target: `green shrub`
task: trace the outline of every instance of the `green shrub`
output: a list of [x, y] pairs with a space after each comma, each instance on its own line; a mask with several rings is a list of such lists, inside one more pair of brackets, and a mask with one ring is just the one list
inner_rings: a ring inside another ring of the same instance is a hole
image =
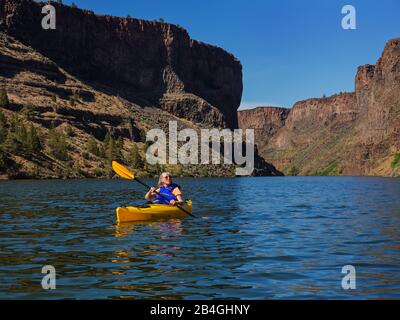
[[332, 161], [326, 168], [321, 171], [318, 171], [316, 175], [325, 176], [333, 176], [338, 175], [338, 170], [337, 163], [336, 161]]
[[14, 131], [9, 133], [7, 144], [10, 150], [11, 150], [15, 153], [22, 155], [28, 155], [27, 144], [28, 132], [23, 122], [19, 123], [15, 126]]
[[288, 175], [293, 176], [297, 176], [299, 173], [299, 171], [297, 167], [295, 166], [291, 166], [288, 172]]
[[102, 169], [97, 167], [98, 168], [95, 168], [94, 174], [96, 177], [100, 177], [103, 176], [104, 173]]
[[396, 168], [400, 167], [400, 153], [396, 153], [394, 157], [394, 159], [391, 164], [391, 168], [394, 169], [398, 169]]
[[24, 105], [22, 109], [19, 112], [24, 115], [28, 116], [28, 117], [33, 114], [34, 110], [34, 106], [30, 104], [25, 104], [27, 105]]
[[60, 131], [59, 133], [56, 129], [52, 129], [49, 131], [48, 138], [48, 145], [51, 151], [51, 154], [58, 159], [62, 161], [65, 161], [69, 159], [68, 154], [68, 146], [65, 135], [63, 135]]
[[32, 156], [33, 154], [37, 154], [41, 152], [42, 147], [37, 129], [31, 124], [28, 130], [23, 122], [16, 120], [19, 118], [13, 118], [10, 128], [7, 132], [7, 136], [4, 142], [4, 147], [9, 151], [23, 156], [28, 157]]
[[71, 126], [68, 126], [66, 129], [66, 134], [68, 137], [72, 137], [74, 136], [74, 132]]

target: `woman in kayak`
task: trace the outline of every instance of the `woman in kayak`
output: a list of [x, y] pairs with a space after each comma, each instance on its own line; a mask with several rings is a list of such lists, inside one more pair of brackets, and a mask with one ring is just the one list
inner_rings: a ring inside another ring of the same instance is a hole
[[180, 186], [174, 183], [173, 183], [171, 175], [167, 172], [164, 172], [160, 175], [158, 184], [159, 188], [157, 189], [153, 187], [146, 193], [145, 198], [147, 200], [151, 200], [152, 198], [156, 198], [152, 203], [176, 205], [179, 202], [183, 202], [182, 193]]

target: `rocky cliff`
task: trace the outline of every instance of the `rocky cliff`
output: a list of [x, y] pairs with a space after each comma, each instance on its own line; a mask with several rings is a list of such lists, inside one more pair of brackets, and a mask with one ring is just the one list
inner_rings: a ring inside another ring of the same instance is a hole
[[[181, 176], [234, 176], [235, 165], [178, 165], [152, 166], [143, 162], [146, 147], [145, 134], [149, 129], [162, 128], [167, 132], [169, 120], [178, 121], [178, 129], [190, 128], [194, 129], [222, 127], [237, 128], [237, 109], [240, 103], [242, 88], [241, 64], [235, 57], [221, 49], [190, 39], [186, 31], [180, 27], [160, 22], [102, 16], [87, 11], [52, 3], [56, 7], [57, 29], [44, 31], [41, 27], [41, 9], [45, 4], [26, 0], [0, 0], [0, 178], [43, 178], [106, 177], [110, 176], [110, 160], [118, 159], [134, 168], [139, 175], [155, 175], [164, 169]], [[256, 169], [253, 175], [281, 175], [276, 169], [256, 154]]]
[[239, 123], [242, 128], [253, 128], [257, 129], [273, 127], [272, 134], [268, 134], [268, 130], [257, 137], [256, 141], [265, 159], [287, 174], [302, 174], [309, 175], [313, 174], [378, 175], [393, 175], [399, 170], [392, 165], [394, 157], [400, 150], [400, 39], [395, 39], [388, 42], [381, 57], [375, 65], [366, 65], [359, 68], [355, 77], [355, 93], [342, 93], [325, 98], [315, 98], [295, 103], [293, 107], [285, 113], [285, 121], [277, 121], [276, 108], [259, 108], [239, 112]]
[[[237, 128], [237, 116], [236, 111], [241, 101], [242, 87], [242, 66], [236, 58], [222, 49], [190, 39], [187, 31], [180, 27], [166, 23], [128, 18], [122, 18], [103, 15], [97, 15], [92, 12], [53, 3], [56, 9], [56, 30], [43, 30], [40, 23], [44, 15], [40, 12], [45, 3], [37, 3], [30, 0], [0, 0], [0, 27], [10, 35], [33, 48], [51, 60], [70, 74], [84, 81], [101, 86], [107, 86], [113, 93], [142, 106], [146, 105], [157, 106], [179, 116], [183, 114], [188, 119], [197, 121], [204, 120], [206, 125]], [[207, 114], [213, 114], [209, 117], [202, 117]], [[193, 108], [186, 107], [192, 104]]]
[[250, 128], [254, 129], [255, 135], [255, 141], [257, 142], [258, 146], [260, 152], [263, 153], [265, 147], [273, 136], [284, 126], [289, 113], [290, 109], [275, 107], [259, 107], [249, 110], [243, 110], [239, 112], [239, 118], [238, 116], [239, 123], [239, 128]]

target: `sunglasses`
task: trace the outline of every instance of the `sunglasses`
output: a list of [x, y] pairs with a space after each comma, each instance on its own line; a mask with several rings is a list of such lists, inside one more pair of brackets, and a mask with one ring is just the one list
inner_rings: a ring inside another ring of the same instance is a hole
[[164, 176], [165, 179], [171, 179], [173, 177], [169, 176]]

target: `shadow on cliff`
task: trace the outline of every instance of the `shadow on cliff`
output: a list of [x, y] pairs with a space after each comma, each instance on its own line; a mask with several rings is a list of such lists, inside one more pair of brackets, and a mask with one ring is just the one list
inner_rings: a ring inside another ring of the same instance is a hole
[[17, 59], [0, 53], [0, 76], [8, 78], [12, 78], [21, 72], [25, 71], [40, 75], [51, 81], [56, 82], [63, 85], [66, 81], [66, 76], [59, 70], [57, 66], [48, 63], [35, 60]]

